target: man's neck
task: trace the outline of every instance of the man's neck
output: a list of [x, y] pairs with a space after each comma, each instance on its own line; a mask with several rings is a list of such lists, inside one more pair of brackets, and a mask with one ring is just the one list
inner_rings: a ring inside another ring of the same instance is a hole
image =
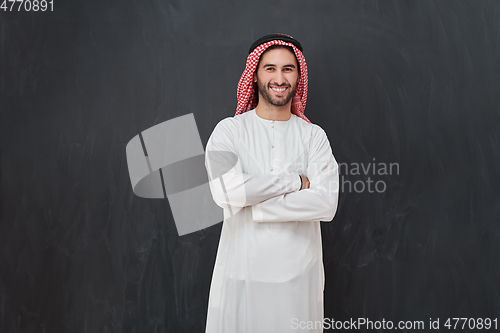
[[256, 108], [256, 114], [263, 119], [281, 121], [286, 121], [290, 119], [291, 115], [291, 102], [281, 107], [276, 107], [276, 106], [259, 103]]

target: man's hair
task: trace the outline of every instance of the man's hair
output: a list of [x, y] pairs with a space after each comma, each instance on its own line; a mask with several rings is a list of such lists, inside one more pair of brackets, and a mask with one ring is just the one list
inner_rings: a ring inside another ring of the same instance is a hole
[[256, 70], [256, 74], [259, 68], [261, 60], [265, 53], [269, 51], [274, 49], [285, 48], [289, 50], [294, 56], [296, 60], [297, 65], [299, 74], [299, 78], [300, 76], [300, 65], [296, 55], [292, 47], [290, 46], [282, 45], [274, 44], [276, 45], [272, 45], [265, 50], [261, 55], [257, 64]]

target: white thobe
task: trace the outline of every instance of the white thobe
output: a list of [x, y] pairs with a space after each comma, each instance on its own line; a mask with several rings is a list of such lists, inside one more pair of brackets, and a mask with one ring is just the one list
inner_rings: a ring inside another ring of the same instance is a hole
[[[331, 222], [337, 209], [339, 189], [338, 165], [334, 157], [325, 131], [317, 125], [309, 123], [293, 114], [288, 121], [274, 121], [261, 118], [252, 110], [236, 116], [223, 119], [216, 126], [207, 143], [205, 164], [210, 180], [209, 184], [215, 203], [224, 209], [224, 218], [210, 290], [206, 333], [255, 333], [322, 332], [324, 275], [320, 221]], [[237, 156], [237, 163], [221, 176], [213, 176], [212, 171], [220, 168], [221, 159], [212, 158], [212, 152], [229, 152]], [[306, 176], [310, 182], [310, 188], [299, 190], [301, 185], [299, 174]]]

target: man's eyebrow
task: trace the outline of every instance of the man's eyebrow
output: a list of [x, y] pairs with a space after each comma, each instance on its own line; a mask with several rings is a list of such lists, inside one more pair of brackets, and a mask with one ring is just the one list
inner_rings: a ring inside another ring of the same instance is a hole
[[[265, 64], [264, 63], [263, 68], [270, 67], [274, 67], [277, 65], [273, 64]], [[287, 64], [289, 65], [285, 65], [282, 67], [296, 68], [296, 66], [292, 64]]]

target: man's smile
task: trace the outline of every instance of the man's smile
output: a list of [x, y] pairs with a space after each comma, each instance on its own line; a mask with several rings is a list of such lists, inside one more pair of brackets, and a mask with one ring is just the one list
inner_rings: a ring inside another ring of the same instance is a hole
[[288, 88], [289, 87], [282, 87], [270, 86], [270, 89], [277, 93], [277, 94], [281, 94], [285, 92]]

